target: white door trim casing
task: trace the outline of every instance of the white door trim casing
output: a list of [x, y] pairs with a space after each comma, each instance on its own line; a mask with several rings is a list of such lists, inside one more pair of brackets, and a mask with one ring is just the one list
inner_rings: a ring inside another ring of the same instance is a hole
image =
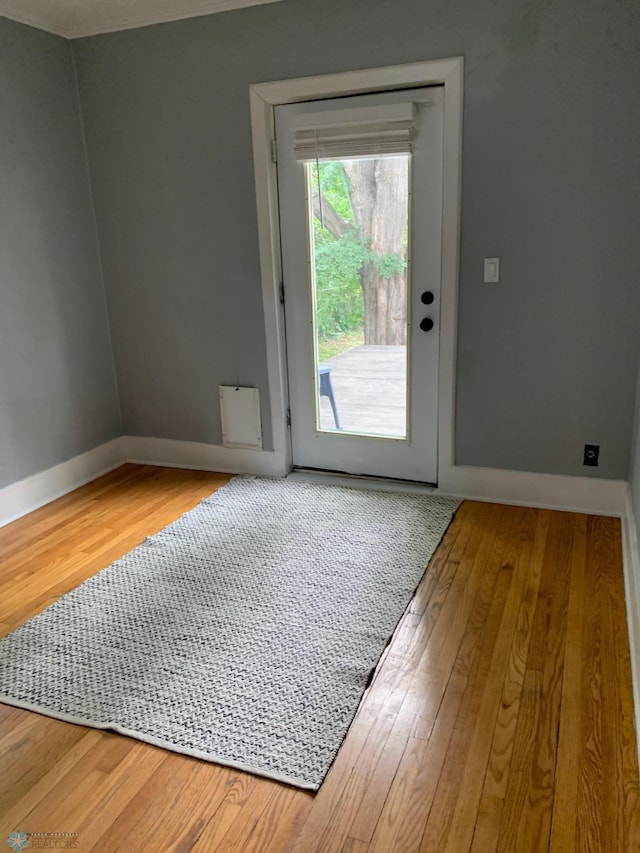
[[442, 270], [438, 424], [438, 470], [446, 481], [454, 460], [454, 425], [457, 304], [460, 235], [463, 83], [463, 57], [250, 85], [250, 94], [260, 262], [266, 339], [268, 376], [274, 451], [282, 455], [285, 465], [283, 475], [291, 469], [290, 435], [287, 425], [288, 395], [286, 373], [286, 346], [280, 296], [281, 269], [276, 167], [272, 159], [272, 141], [274, 137], [274, 106], [333, 97], [440, 84], [444, 86], [444, 132]]

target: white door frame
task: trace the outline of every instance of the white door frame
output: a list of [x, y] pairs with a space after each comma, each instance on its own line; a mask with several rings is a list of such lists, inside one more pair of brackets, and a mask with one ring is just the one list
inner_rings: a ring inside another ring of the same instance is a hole
[[463, 93], [463, 57], [311, 77], [254, 84], [250, 86], [250, 97], [261, 275], [273, 444], [281, 475], [286, 475], [292, 468], [290, 433], [287, 424], [288, 395], [284, 319], [280, 297], [281, 269], [276, 167], [273, 159], [274, 107], [279, 105], [349, 95], [440, 84], [444, 85], [444, 135], [441, 312], [438, 408], [438, 460], [439, 482], [445, 479], [454, 463], [454, 435], [458, 284], [460, 237]]

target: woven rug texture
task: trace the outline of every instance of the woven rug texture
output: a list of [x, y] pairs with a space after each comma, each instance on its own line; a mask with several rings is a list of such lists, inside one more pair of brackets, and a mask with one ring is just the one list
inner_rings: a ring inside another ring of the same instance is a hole
[[412, 596], [456, 508], [457, 500], [281, 480], [237, 477], [169, 526], [0, 640], [0, 701], [72, 722], [115, 731], [164, 748], [314, 790], [321, 784], [353, 719], [371, 673]]

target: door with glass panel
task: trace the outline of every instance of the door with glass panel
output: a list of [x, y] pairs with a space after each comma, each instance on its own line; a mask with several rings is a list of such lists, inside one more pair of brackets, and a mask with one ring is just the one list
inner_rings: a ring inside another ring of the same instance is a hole
[[438, 369], [441, 257], [443, 87], [426, 88], [293, 104], [276, 108], [276, 139], [293, 465], [297, 467], [437, 483]]

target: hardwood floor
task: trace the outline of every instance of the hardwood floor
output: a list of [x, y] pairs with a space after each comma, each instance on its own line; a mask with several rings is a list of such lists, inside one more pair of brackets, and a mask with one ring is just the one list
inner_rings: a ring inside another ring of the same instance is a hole
[[[389, 647], [327, 779], [316, 795], [162, 750], [110, 733], [91, 730], [0, 704], [0, 845], [12, 831], [77, 833], [78, 851], [159, 851], [274, 851], [357, 853], [587, 851], [640, 851], [639, 788], [623, 584], [619, 520], [466, 501], [459, 509]], [[6, 633], [180, 515], [229, 479], [224, 475], [128, 465], [0, 530], [0, 632]]]

